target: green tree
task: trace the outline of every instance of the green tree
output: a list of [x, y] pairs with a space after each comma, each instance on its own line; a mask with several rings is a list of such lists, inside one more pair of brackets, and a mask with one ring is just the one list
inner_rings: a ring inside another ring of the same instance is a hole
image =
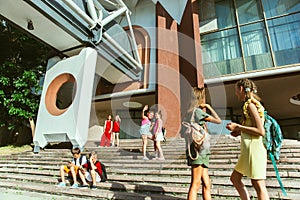
[[47, 57], [47, 52], [49, 52], [49, 48], [23, 32], [11, 26], [2, 19], [2, 25], [0, 25], [0, 101], [0, 127], [5, 127], [14, 132], [19, 132], [20, 128], [21, 127], [28, 124], [28, 120], [30, 117], [35, 119], [37, 114], [41, 91], [40, 81], [45, 72], [45, 68]]

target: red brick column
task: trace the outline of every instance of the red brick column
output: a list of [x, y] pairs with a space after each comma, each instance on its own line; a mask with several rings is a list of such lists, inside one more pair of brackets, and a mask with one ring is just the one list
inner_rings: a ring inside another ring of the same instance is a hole
[[187, 88], [186, 82], [188, 82], [192, 87], [196, 86], [201, 87], [204, 85], [204, 81], [202, 63], [202, 58], [200, 44], [199, 18], [198, 15], [198, 5], [197, 0], [188, 0], [181, 23], [178, 27], [179, 37], [180, 66], [180, 71], [182, 75], [181, 80], [181, 102], [182, 118], [187, 110], [189, 100], [190, 92]]
[[156, 6], [157, 38], [157, 100], [158, 108], [163, 110], [163, 116], [167, 130], [167, 137], [179, 136], [180, 125], [188, 106], [191, 87], [195, 86], [202, 87], [204, 84], [204, 80], [202, 71], [202, 58], [200, 44], [200, 37], [198, 11], [198, 5], [196, 0], [188, 0], [181, 23], [178, 25], [169, 15], [158, 2]]
[[157, 3], [156, 7], [157, 37], [157, 86], [156, 101], [158, 105], [158, 109], [161, 109], [163, 112], [163, 118], [167, 132], [167, 137], [173, 137], [177, 136], [180, 126], [181, 121], [180, 108], [180, 83], [179, 62], [177, 24], [169, 15], [159, 3]]

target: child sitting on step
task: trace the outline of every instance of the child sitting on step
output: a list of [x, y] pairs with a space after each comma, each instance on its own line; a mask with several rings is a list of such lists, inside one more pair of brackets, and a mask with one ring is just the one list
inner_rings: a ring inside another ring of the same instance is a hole
[[[73, 181], [73, 186], [72, 184], [71, 188], [78, 188], [79, 186], [77, 179], [77, 175], [78, 175], [80, 170], [83, 170], [83, 165], [87, 163], [87, 160], [86, 156], [82, 155], [81, 156], [81, 152], [79, 148], [75, 148], [71, 150], [72, 156], [73, 154], [73, 159], [70, 161], [69, 161], [68, 165], [61, 165], [60, 170], [61, 181], [57, 186], [61, 187], [65, 187], [66, 186], [65, 177], [65, 173], [72, 177]], [[88, 185], [87, 184], [83, 184], [82, 187], [86, 187], [87, 189]], [[81, 179], [83, 183], [86, 183], [85, 178]]]
[[99, 182], [103, 179], [100, 177], [106, 178], [102, 176], [105, 174], [103, 174], [104, 172], [102, 168], [101, 164], [97, 159], [97, 153], [93, 151], [93, 152], [90, 153], [89, 157], [89, 161], [85, 164], [82, 166], [86, 169], [85, 170], [83, 174], [81, 171], [79, 172], [81, 179], [85, 179], [90, 182], [92, 182], [91, 188], [92, 190], [96, 190], [97, 189], [96, 184], [96, 182]]

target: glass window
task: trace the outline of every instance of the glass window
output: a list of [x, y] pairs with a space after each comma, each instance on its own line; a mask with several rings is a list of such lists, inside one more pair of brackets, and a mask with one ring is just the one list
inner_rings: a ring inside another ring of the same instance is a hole
[[272, 46], [274, 53], [277, 66], [281, 66], [291, 64], [300, 63], [300, 13], [297, 14], [283, 17], [272, 20], [268, 20], [268, 24]]
[[252, 70], [256, 70], [265, 68], [269, 68], [273, 66], [269, 47], [267, 40], [266, 30], [262, 22], [249, 25], [241, 27], [242, 42], [246, 64], [246, 67], [247, 71]]
[[267, 19], [268, 18], [284, 14], [293, 12], [300, 11], [300, 0], [262, 0], [263, 6], [264, 6], [264, 10], [266, 14]]
[[200, 28], [200, 32], [203, 33], [211, 31], [225, 28], [235, 26], [236, 24], [234, 15], [234, 11], [233, 4], [232, 0], [203, 0], [199, 1], [199, 12]]
[[259, 0], [237, 0], [236, 3], [238, 15], [239, 23], [242, 24], [251, 22], [259, 20], [263, 18], [262, 10], [260, 5]]
[[237, 29], [230, 29], [222, 31], [201, 36], [202, 54], [204, 74], [206, 78], [218, 76], [227, 74], [243, 72], [244, 70], [241, 54], [240, 46], [238, 38]]
[[218, 22], [218, 28], [220, 29], [234, 26], [236, 25], [236, 21], [235, 21], [233, 4], [231, 0], [216, 0], [215, 5], [216, 8], [215, 8], [217, 16]]

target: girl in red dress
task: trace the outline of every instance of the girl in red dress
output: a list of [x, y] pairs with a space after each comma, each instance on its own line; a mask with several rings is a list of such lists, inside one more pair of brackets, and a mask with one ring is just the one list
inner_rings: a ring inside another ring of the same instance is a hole
[[108, 116], [107, 120], [105, 120], [104, 129], [103, 127], [104, 131], [104, 134], [103, 132], [101, 140], [100, 142], [100, 146], [106, 147], [105, 146], [109, 147], [110, 145], [111, 135], [113, 126], [112, 117], [113, 116], [109, 115]]
[[[119, 137], [120, 127], [121, 119], [119, 115], [117, 115], [116, 114], [115, 119], [113, 123], [112, 136], [112, 146], [116, 145], [118, 147], [119, 145]], [[115, 143], [116, 140], [116, 144]]]

